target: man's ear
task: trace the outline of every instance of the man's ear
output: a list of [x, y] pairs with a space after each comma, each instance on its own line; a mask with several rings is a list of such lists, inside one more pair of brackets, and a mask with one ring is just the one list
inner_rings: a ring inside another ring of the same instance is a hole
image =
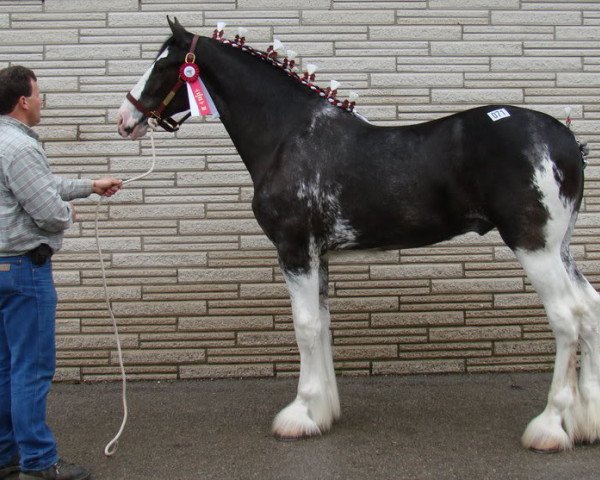
[[15, 108], [19, 107], [20, 109], [25, 110], [29, 110], [29, 105], [26, 97], [25, 96], [21, 96], [15, 106]]
[[178, 20], [176, 16], [172, 22], [169, 16], [167, 16], [168, 22], [172, 32], [173, 37], [178, 44], [182, 45], [186, 45], [186, 40], [188, 36], [188, 33], [182, 25], [181, 25]]

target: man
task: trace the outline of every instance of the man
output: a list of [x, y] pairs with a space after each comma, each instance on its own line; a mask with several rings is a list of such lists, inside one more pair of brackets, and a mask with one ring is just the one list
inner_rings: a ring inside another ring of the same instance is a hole
[[45, 153], [38, 143], [38, 136], [31, 128], [40, 122], [42, 103], [35, 73], [25, 67], [15, 66], [0, 70], [0, 480], [20, 471], [19, 480], [88, 480], [91, 474], [81, 467], [64, 462], [59, 458], [54, 437], [46, 422], [46, 399], [55, 370], [55, 332], [56, 294], [52, 279], [51, 255], [61, 248], [64, 231], [72, 225], [74, 212], [69, 200], [86, 197], [93, 193], [110, 197], [122, 187], [122, 181], [114, 178], [101, 178], [96, 180], [68, 179], [52, 175]]

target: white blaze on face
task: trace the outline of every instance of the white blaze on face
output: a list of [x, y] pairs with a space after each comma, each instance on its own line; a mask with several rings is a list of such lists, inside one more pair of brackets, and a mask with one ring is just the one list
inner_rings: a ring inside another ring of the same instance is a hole
[[[126, 137], [131, 133], [131, 139], [134, 140], [145, 135], [147, 128], [147, 122], [139, 123], [142, 117], [142, 113], [126, 98], [122, 104], [118, 112], [117, 120], [119, 133], [122, 137]], [[139, 100], [150, 76], [157, 61], [168, 56], [169, 51], [168, 46], [147, 70], [130, 92], [133, 97]]]

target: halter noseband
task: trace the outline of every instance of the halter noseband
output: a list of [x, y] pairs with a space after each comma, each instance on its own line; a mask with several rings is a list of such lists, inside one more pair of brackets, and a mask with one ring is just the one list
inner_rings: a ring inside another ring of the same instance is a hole
[[[182, 124], [192, 115], [188, 113], [179, 121], [174, 120], [171, 116], [163, 117], [162, 114], [165, 109], [172, 100], [180, 87], [187, 83], [179, 76], [177, 82], [166, 96], [160, 103], [156, 109], [152, 110], [147, 109], [139, 100], [132, 96], [130, 91], [127, 93], [126, 97], [138, 111], [139, 111], [147, 118], [152, 118], [156, 120], [157, 124], [167, 131], [172, 132], [177, 131]], [[191, 44], [190, 49], [185, 58], [184, 63], [195, 63], [195, 53], [194, 53], [199, 36], [194, 34]]]

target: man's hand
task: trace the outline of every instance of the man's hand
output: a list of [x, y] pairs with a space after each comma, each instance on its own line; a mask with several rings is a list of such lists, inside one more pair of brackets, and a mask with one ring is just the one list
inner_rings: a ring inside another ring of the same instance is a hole
[[109, 197], [111, 196], [121, 189], [123, 184], [122, 180], [110, 177], [105, 177], [93, 181], [93, 192], [99, 195]]

